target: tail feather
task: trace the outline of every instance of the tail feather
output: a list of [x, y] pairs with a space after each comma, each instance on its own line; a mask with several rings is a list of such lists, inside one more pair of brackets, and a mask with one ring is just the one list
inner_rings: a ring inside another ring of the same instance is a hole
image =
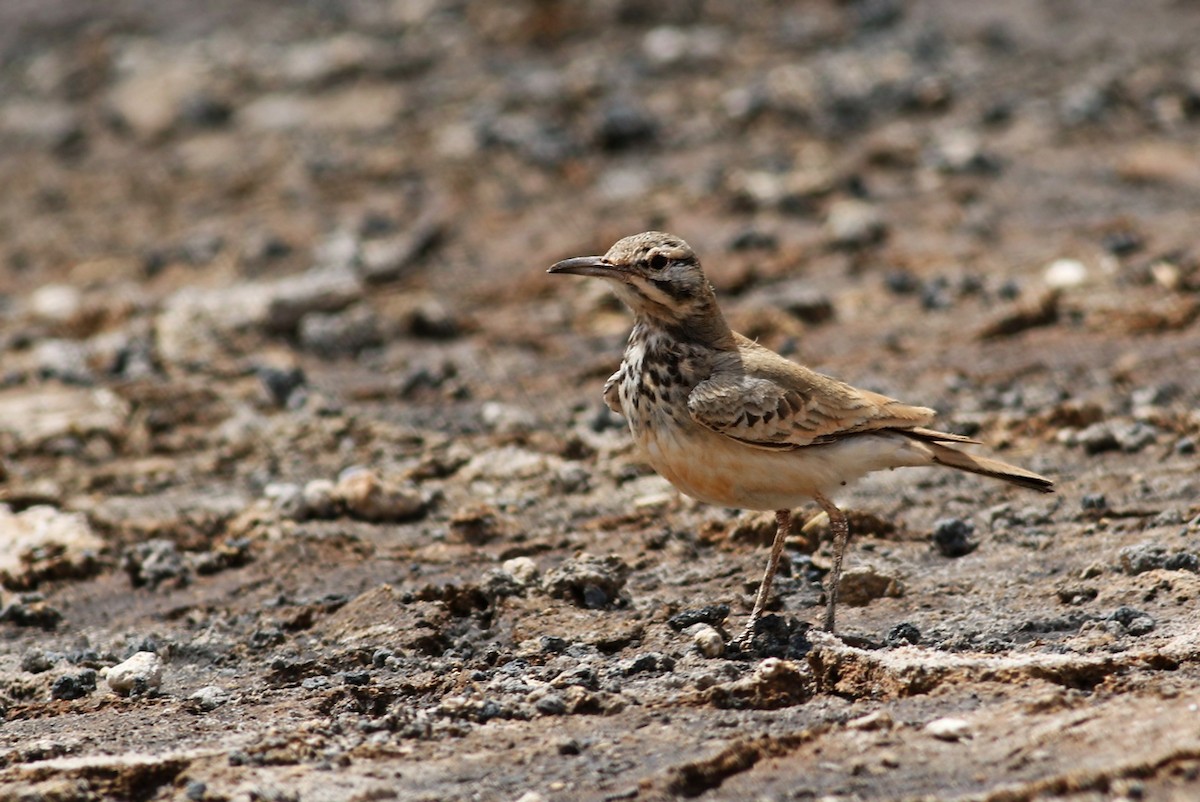
[[964, 471], [1002, 480], [1022, 487], [1047, 493], [1054, 492], [1052, 481], [1036, 473], [993, 459], [966, 453], [935, 442], [926, 442], [930, 449], [935, 463]]

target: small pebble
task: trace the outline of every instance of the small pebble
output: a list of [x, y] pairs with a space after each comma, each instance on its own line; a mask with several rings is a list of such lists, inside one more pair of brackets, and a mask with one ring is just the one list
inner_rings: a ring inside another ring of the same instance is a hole
[[671, 657], [657, 652], [651, 652], [641, 654], [627, 660], [621, 661], [618, 665], [618, 669], [627, 675], [643, 673], [663, 673], [673, 670], [675, 663]]
[[933, 737], [945, 741], [958, 741], [970, 737], [970, 725], [965, 719], [952, 717], [946, 717], [931, 721], [924, 727], [924, 731]]
[[1043, 271], [1043, 281], [1048, 287], [1056, 289], [1065, 289], [1078, 286], [1086, 282], [1088, 275], [1088, 269], [1083, 263], [1076, 259], [1063, 258], [1052, 261]]
[[877, 243], [887, 235], [887, 226], [882, 215], [877, 208], [867, 202], [855, 199], [843, 199], [835, 202], [830, 207], [825, 226], [828, 235], [836, 245], [844, 247], [859, 247]]
[[128, 659], [108, 669], [106, 676], [106, 682], [112, 690], [122, 695], [145, 692], [159, 687], [162, 679], [162, 661], [155, 652], [139, 651]]
[[839, 586], [840, 599], [843, 603], [853, 606], [865, 605], [875, 599], [885, 597], [899, 597], [904, 595], [905, 587], [899, 577], [887, 574], [872, 566], [861, 565], [851, 567], [843, 572]]
[[709, 624], [700, 623], [694, 625], [686, 631], [691, 635], [693, 644], [701, 655], [711, 659], [721, 657], [725, 651], [725, 639], [718, 630]]
[[1119, 623], [1129, 635], [1138, 636], [1149, 633], [1156, 627], [1156, 621], [1147, 614], [1127, 606], [1122, 606], [1108, 616], [1107, 620]]
[[873, 712], [859, 717], [846, 722], [845, 727], [851, 730], [870, 731], [891, 729], [894, 725], [894, 721], [891, 715], [885, 710], [877, 710]]
[[25, 653], [22, 658], [21, 665], [22, 670], [33, 674], [42, 673], [52, 668], [56, 661], [55, 657], [48, 653], [36, 648]]
[[731, 608], [726, 604], [718, 604], [703, 607], [684, 610], [668, 619], [668, 626], [677, 631], [683, 631], [694, 625], [702, 623], [714, 627], [720, 625], [728, 616]]
[[223, 688], [215, 685], [209, 685], [201, 688], [192, 693], [188, 698], [197, 708], [203, 711], [210, 711], [227, 703], [231, 697], [230, 693]]
[[979, 544], [972, 539], [975, 528], [972, 522], [956, 518], [946, 518], [936, 522], [933, 535], [933, 544], [940, 555], [950, 558], [955, 558], [965, 556], [975, 550]]
[[501, 565], [502, 569], [516, 580], [520, 585], [529, 585], [535, 583], [539, 575], [539, 570], [536, 563], [529, 557], [521, 556], [504, 561]]
[[921, 637], [920, 631], [915, 625], [905, 622], [896, 625], [889, 630], [885, 637], [885, 644], [892, 647], [907, 645], [914, 645], [920, 643]]
[[361, 520], [376, 522], [390, 522], [408, 520], [422, 516], [426, 510], [426, 500], [416, 486], [409, 482], [401, 483], [380, 477], [372, 471], [362, 468], [353, 468], [343, 472], [336, 485], [334, 495], [343, 504], [350, 515]]
[[97, 672], [89, 667], [73, 674], [69, 674], [58, 677], [51, 685], [51, 698], [65, 700], [75, 700], [87, 695], [96, 689]]
[[337, 512], [336, 487], [334, 483], [327, 479], [313, 479], [305, 484], [301, 496], [302, 507], [306, 517], [318, 519], [329, 519], [335, 517]]

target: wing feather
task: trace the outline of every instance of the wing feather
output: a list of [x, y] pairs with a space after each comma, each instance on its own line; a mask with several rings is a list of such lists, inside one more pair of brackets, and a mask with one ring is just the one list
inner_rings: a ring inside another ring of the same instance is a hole
[[[934, 410], [907, 405], [877, 393], [861, 390], [798, 365], [739, 335], [735, 335], [739, 346], [738, 353], [729, 352], [729, 360], [715, 364], [711, 377], [698, 384], [689, 395], [688, 408], [693, 420], [712, 430], [747, 444], [770, 449], [798, 448], [828, 442], [842, 435], [891, 428], [914, 429], [930, 422], [934, 416]], [[945, 439], [956, 440], [951, 434]]]

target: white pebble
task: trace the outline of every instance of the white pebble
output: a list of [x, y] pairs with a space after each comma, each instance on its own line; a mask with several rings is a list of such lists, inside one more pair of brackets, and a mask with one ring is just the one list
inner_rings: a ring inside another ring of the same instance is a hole
[[1044, 269], [1043, 280], [1048, 287], [1056, 289], [1064, 289], [1081, 285], [1088, 279], [1088, 269], [1083, 263], [1076, 259], [1062, 258], [1053, 261]]
[[31, 309], [36, 316], [47, 321], [58, 322], [66, 322], [75, 316], [82, 306], [82, 292], [74, 286], [59, 284], [47, 284], [31, 293], [29, 301]]
[[970, 736], [970, 725], [965, 719], [952, 717], [946, 717], [931, 721], [924, 728], [925, 732], [937, 739], [947, 741], [958, 741]]
[[725, 651], [725, 642], [720, 632], [710, 625], [701, 623], [688, 628], [688, 632], [691, 636], [693, 643], [701, 655], [708, 658], [716, 658], [722, 656]]
[[530, 557], [520, 556], [504, 561], [501, 566], [504, 571], [510, 575], [519, 583], [523, 585], [530, 585], [538, 579], [539, 571], [536, 563]]
[[230, 698], [230, 693], [223, 688], [214, 685], [210, 685], [201, 688], [192, 693], [189, 697], [201, 710], [210, 711], [228, 702]]
[[136, 653], [125, 661], [108, 669], [106, 676], [107, 683], [113, 691], [125, 695], [137, 689], [141, 690], [157, 688], [161, 684], [162, 674], [162, 661], [155, 652], [142, 651]]

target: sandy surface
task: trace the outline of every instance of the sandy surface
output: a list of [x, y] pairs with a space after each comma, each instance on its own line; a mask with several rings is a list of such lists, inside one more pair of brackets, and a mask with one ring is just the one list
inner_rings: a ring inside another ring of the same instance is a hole
[[[1200, 8], [1178, 2], [822, 2], [786, 4], [596, 2], [110, 3], [16, 1], [0, 13], [0, 800], [426, 800], [1193, 799], [1200, 795], [1200, 416]], [[706, 507], [680, 496], [642, 464], [599, 392], [618, 360], [631, 320], [600, 285], [544, 275], [548, 265], [651, 227], [677, 232], [696, 248], [735, 328], [819, 370], [940, 412], [939, 425], [983, 439], [998, 456], [1053, 477], [1060, 492], [1048, 497], [953, 473], [911, 469], [868, 478], [843, 493], [854, 529], [838, 639], [817, 631], [830, 552], [815, 506], [799, 510], [765, 633], [744, 653], [723, 647], [748, 614], [766, 555], [771, 518]]]

